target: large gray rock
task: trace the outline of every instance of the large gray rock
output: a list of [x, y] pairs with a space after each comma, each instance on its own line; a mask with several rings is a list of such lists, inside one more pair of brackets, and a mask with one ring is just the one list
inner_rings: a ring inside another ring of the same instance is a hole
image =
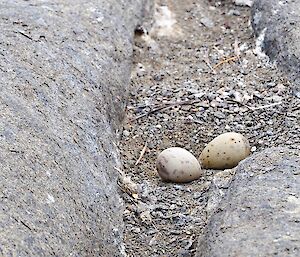
[[0, 127], [0, 256], [118, 256], [122, 254], [122, 202], [118, 194], [117, 182], [117, 174], [113, 167], [119, 164], [116, 134], [122, 116], [130, 74], [133, 32], [145, 6], [145, 0], [90, 0], [39, 1], [7, 0], [0, 3]]
[[278, 65], [283, 68], [290, 75], [292, 80], [294, 80], [296, 94], [300, 97], [300, 21], [300, 1], [256, 0], [252, 8], [252, 26], [257, 37], [260, 37], [262, 49], [272, 60], [277, 60]]
[[272, 148], [256, 154], [242, 162], [238, 167], [235, 175], [223, 199], [215, 210], [207, 227], [206, 234], [200, 239], [196, 256], [209, 257], [233, 257], [237, 256], [241, 257], [274, 256], [300, 256], [300, 161], [299, 154], [295, 151], [282, 148]]

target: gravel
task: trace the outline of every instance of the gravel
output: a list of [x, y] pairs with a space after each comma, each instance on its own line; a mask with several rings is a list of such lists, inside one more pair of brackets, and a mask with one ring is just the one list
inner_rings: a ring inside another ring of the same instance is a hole
[[[238, 6], [230, 1], [215, 2], [187, 0], [183, 1], [175, 0], [168, 7], [177, 22], [163, 32], [155, 28], [135, 38], [135, 68], [132, 73], [131, 94], [128, 104], [123, 136], [120, 146], [123, 160], [123, 171], [139, 188], [137, 193], [124, 192], [123, 196], [126, 206], [124, 217], [126, 227], [125, 236], [126, 251], [129, 256], [194, 256], [198, 238], [203, 232], [210, 214], [206, 207], [210, 203], [211, 210], [215, 204], [208, 192], [212, 179], [220, 173], [213, 170], [205, 170], [205, 176], [196, 181], [185, 184], [163, 183], [159, 178], [155, 169], [155, 161], [158, 154], [168, 147], [177, 146], [185, 148], [198, 157], [206, 144], [219, 134], [231, 131], [241, 133], [249, 139], [253, 153], [275, 146], [285, 146], [299, 151], [299, 100], [293, 93], [292, 84], [260, 50], [249, 24], [250, 8], [243, 6]], [[138, 165], [135, 164], [147, 142], [147, 149]], [[203, 26], [203, 18], [211, 21], [209, 26]], [[157, 1], [157, 6], [166, 5], [166, 1]], [[233, 173], [228, 171], [228, 181]], [[144, 28], [150, 28], [150, 24], [144, 24]]]

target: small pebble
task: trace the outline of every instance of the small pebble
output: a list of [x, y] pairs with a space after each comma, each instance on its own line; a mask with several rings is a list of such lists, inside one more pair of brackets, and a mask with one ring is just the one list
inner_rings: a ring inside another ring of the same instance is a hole
[[237, 10], [232, 9], [228, 11], [230, 12], [227, 13], [228, 16], [240, 16], [240, 12]]
[[130, 136], [130, 132], [126, 130], [123, 131], [123, 136], [128, 137]]
[[256, 145], [255, 147], [254, 145], [251, 149], [251, 152], [255, 152], [257, 149]]
[[210, 28], [214, 27], [214, 23], [211, 19], [207, 17], [204, 17], [200, 19], [200, 22], [205, 26], [209, 28]]

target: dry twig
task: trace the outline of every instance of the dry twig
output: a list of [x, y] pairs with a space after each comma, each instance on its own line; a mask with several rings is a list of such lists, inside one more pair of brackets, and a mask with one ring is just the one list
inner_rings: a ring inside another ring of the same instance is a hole
[[206, 64], [211, 70], [214, 74], [215, 72], [215, 71], [213, 67], [211, 65], [209, 58], [209, 49], [205, 54], [203, 60]]
[[120, 169], [116, 167], [114, 167], [115, 170], [119, 172], [120, 176], [123, 177], [125, 176], [125, 173]]
[[137, 161], [136, 160], [135, 166], [139, 164], [139, 163], [142, 159], [147, 149], [148, 143], [149, 142], [146, 142], [143, 148]]
[[153, 109], [146, 113], [140, 115], [136, 117], [135, 118], [130, 120], [131, 121], [135, 121], [143, 117], [147, 116], [151, 114], [159, 111], [168, 109], [174, 106], [172, 105], [170, 106], [161, 106]]
[[234, 56], [223, 60], [217, 64], [213, 67], [215, 69], [222, 65], [226, 63], [229, 63], [230, 61], [234, 61], [238, 59], [238, 56]]
[[246, 106], [253, 111], [255, 110], [259, 110], [263, 109], [268, 108], [282, 104], [282, 102], [276, 102], [278, 103], [274, 103], [262, 106], [256, 107], [254, 107]]
[[192, 104], [200, 102], [202, 100], [186, 100], [188, 101], [172, 102], [166, 103], [153, 109], [146, 113], [140, 115], [130, 120], [131, 122], [134, 121], [135, 121], [141, 118], [157, 112], [160, 111], [169, 109], [173, 107], [173, 106], [180, 105], [192, 105]]
[[235, 39], [234, 46], [234, 51], [235, 55], [239, 58], [240, 57], [240, 53], [239, 44], [237, 39]]

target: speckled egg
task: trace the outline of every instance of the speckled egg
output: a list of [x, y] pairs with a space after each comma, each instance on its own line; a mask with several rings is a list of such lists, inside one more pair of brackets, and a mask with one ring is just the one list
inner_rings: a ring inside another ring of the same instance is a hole
[[220, 135], [211, 141], [204, 149], [201, 154], [199, 158], [201, 164], [204, 168], [211, 169], [227, 169], [235, 167], [240, 161], [249, 156], [250, 152], [250, 145], [248, 140], [242, 135], [238, 133], [231, 132], [225, 133]]
[[203, 175], [200, 164], [199, 163], [195, 156], [186, 150], [182, 148], [177, 147], [173, 147], [165, 150], [160, 153], [157, 159], [156, 164], [157, 170], [159, 175], [163, 181], [178, 182], [180, 183], [187, 182], [197, 179]]

